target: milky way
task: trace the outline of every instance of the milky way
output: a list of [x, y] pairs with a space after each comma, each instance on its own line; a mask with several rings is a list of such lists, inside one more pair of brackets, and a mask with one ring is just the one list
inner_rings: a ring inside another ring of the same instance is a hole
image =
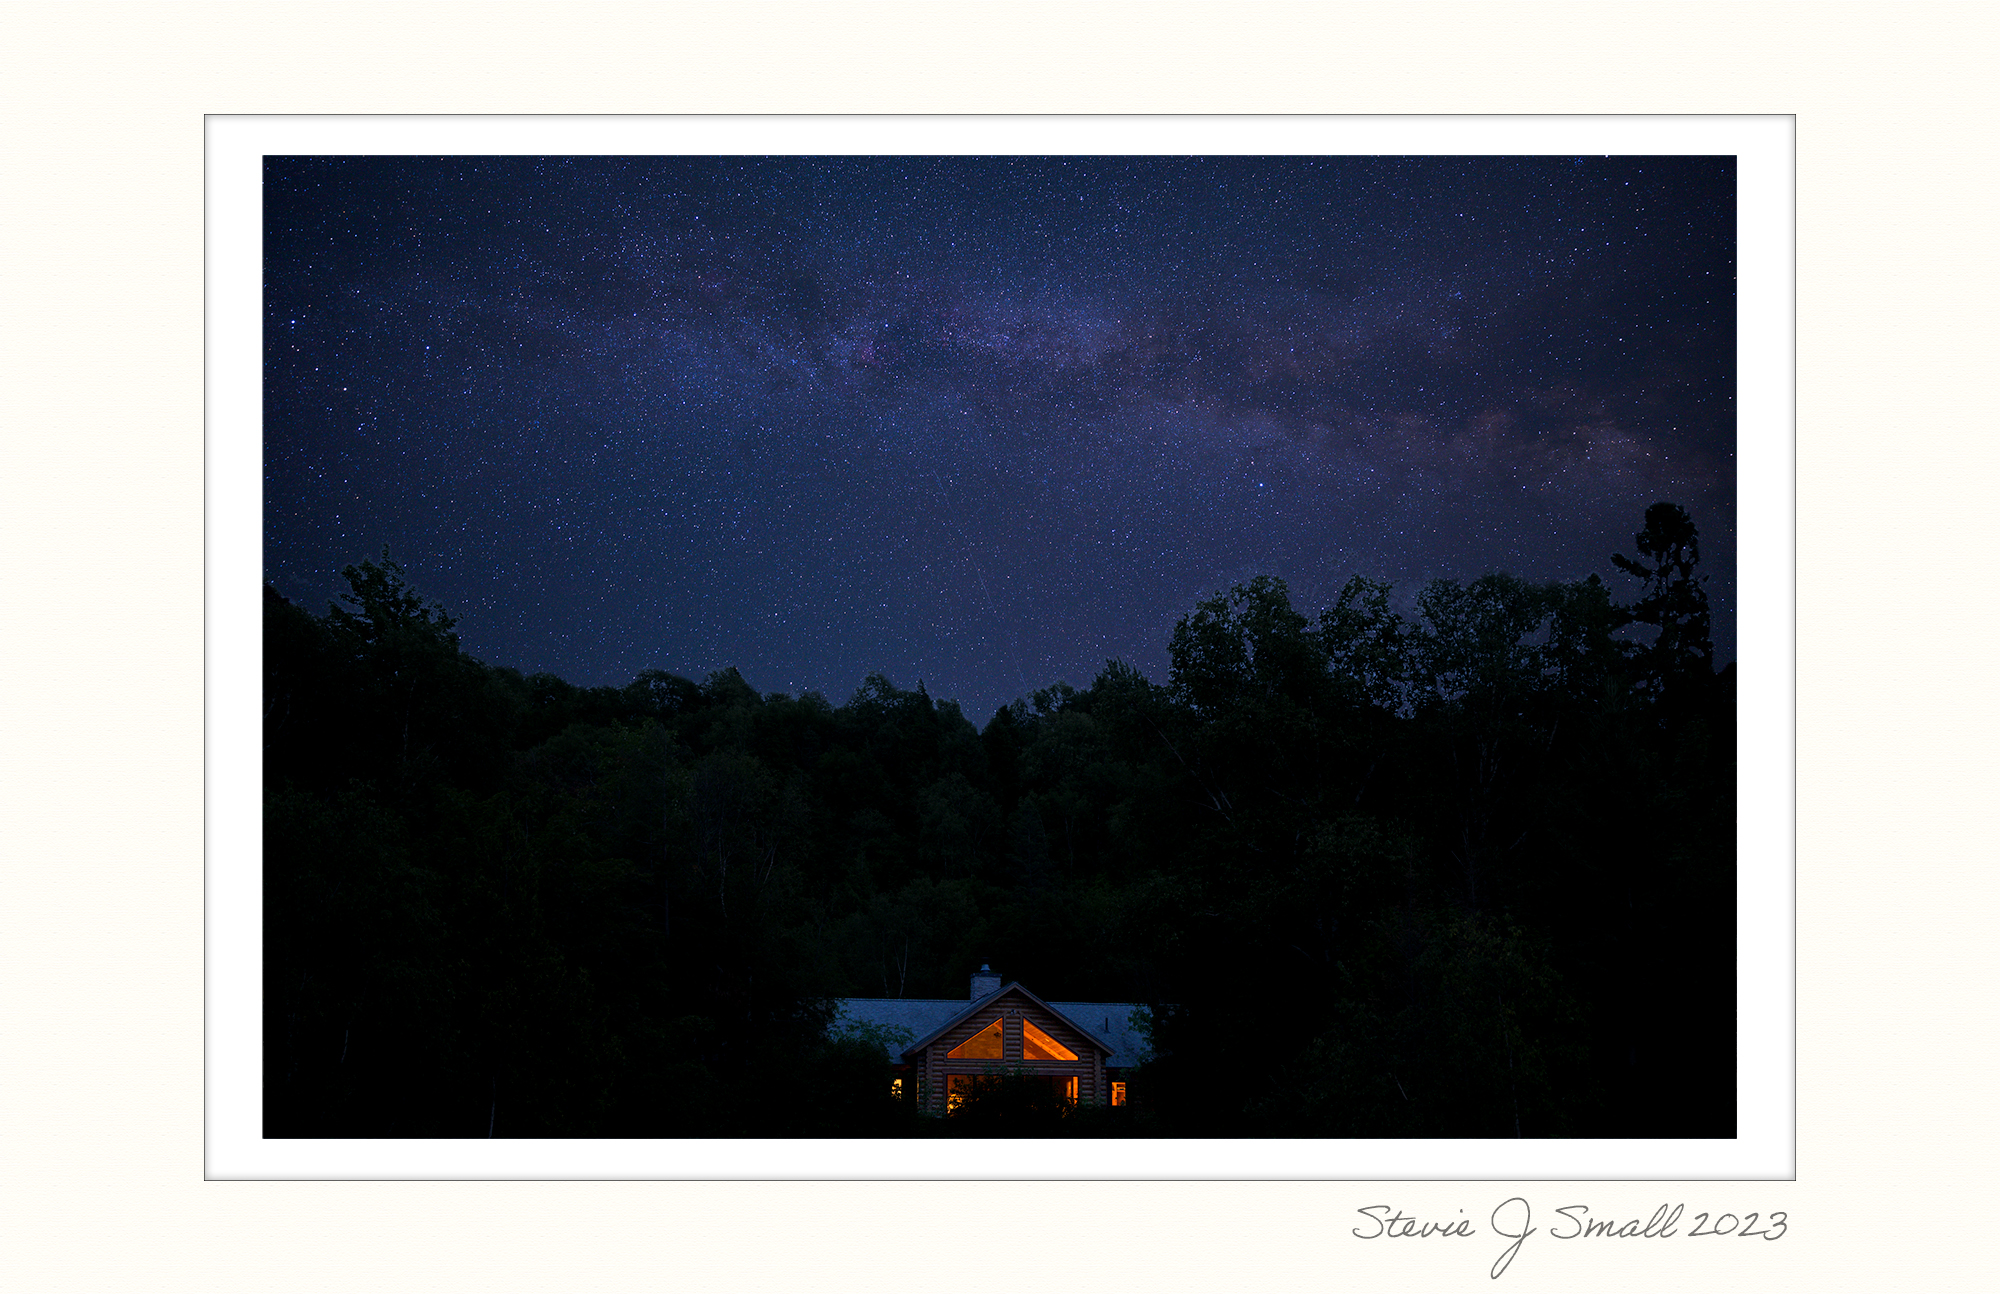
[[267, 580], [316, 611], [341, 587], [338, 568], [389, 548], [419, 590], [457, 615], [465, 649], [488, 662], [595, 686], [658, 667], [696, 678], [732, 664], [758, 689], [846, 698], [870, 672], [959, 701], [977, 723], [1006, 701], [1061, 678], [1082, 687], [1113, 657], [1163, 681], [1171, 626], [1201, 598], [1260, 572], [1284, 577], [1302, 609], [1317, 611], [1352, 573], [1392, 580], [1407, 598], [1423, 580], [1503, 570], [1538, 581], [1597, 573], [1628, 594], [1610, 563], [1660, 498], [1683, 504], [1701, 528], [1720, 662], [1734, 658], [1734, 165], [1729, 158], [271, 158], [265, 169], [265, 532]]

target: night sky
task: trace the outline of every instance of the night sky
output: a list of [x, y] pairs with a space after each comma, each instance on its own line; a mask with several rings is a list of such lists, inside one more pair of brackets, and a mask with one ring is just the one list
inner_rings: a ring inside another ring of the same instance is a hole
[[1009, 700], [1060, 679], [1082, 688], [1114, 657], [1163, 682], [1171, 627], [1202, 598], [1262, 572], [1282, 576], [1310, 615], [1353, 573], [1394, 580], [1405, 603], [1432, 576], [1604, 577], [1622, 600], [1637, 586], [1611, 567], [1655, 500], [1681, 503], [1700, 527], [1720, 664], [1735, 657], [1734, 161], [1729, 158], [267, 158], [265, 176], [265, 578], [316, 613], [344, 587], [338, 569], [389, 549], [417, 589], [458, 616], [463, 647], [479, 659], [584, 685], [623, 684], [648, 667], [700, 678], [733, 664], [756, 689], [847, 698], [871, 672], [961, 703], [976, 724]]

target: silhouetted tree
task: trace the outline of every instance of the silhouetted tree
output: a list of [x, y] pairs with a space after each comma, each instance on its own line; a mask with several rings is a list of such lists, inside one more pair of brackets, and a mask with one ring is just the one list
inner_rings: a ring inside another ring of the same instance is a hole
[[[656, 670], [614, 689], [486, 666], [462, 653], [452, 617], [419, 595], [389, 555], [345, 568], [349, 592], [322, 617], [265, 593], [266, 1131], [272, 1135], [583, 1136], [1193, 1135], [1366, 1136], [1729, 1135], [1733, 1126], [1734, 865], [1733, 672], [1714, 677], [1697, 536], [1685, 512], [1660, 503], [1618, 568], [1646, 582], [1637, 603], [1621, 608], [1600, 579], [1538, 585], [1502, 574], [1427, 584], [1401, 613], [1387, 584], [1355, 578], [1315, 617], [1294, 606], [1283, 581], [1262, 576], [1200, 602], [1175, 626], [1163, 685], [1113, 660], [1084, 688], [1056, 682], [999, 710], [979, 733], [952, 702], [871, 674], [845, 704], [757, 691], [733, 668], [698, 682]], [[989, 960], [1050, 998], [1148, 1002], [1157, 1056], [1133, 1082], [1130, 1111], [1067, 1111], [1039, 1081], [993, 1084], [942, 1123], [891, 1097], [882, 1041], [828, 1033], [833, 996], [964, 997], [967, 968]], [[1637, 623], [1657, 632], [1638, 650], [1617, 635]]]
[[1629, 609], [1630, 622], [1656, 627], [1656, 637], [1640, 651], [1643, 684], [1657, 692], [1694, 673], [1704, 678], [1713, 674], [1713, 654], [1706, 577], [1695, 573], [1700, 560], [1698, 532], [1693, 522], [1679, 506], [1661, 501], [1647, 508], [1644, 527], [1634, 536], [1636, 559], [1615, 553], [1611, 559], [1617, 568], [1645, 582], [1645, 594]]

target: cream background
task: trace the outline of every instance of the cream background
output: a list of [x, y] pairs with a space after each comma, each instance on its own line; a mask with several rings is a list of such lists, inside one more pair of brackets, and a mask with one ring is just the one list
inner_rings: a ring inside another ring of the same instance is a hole
[[[6, 148], [0, 198], [0, 454], [6, 737], [0, 755], [0, 1279], [19, 1289], [880, 1288], [936, 1265], [1173, 1290], [1378, 1282], [1440, 1290], [1484, 1283], [1496, 1239], [1360, 1243], [1347, 1235], [1362, 1204], [1475, 1220], [1518, 1189], [1546, 1228], [1558, 1203], [1642, 1218], [1656, 1202], [1791, 1214], [1783, 1241], [1529, 1242], [1503, 1280], [1527, 1288], [1983, 1288], [1993, 1113], [1992, 815], [1978, 801], [1994, 785], [1991, 579], [1982, 564], [1996, 430], [1991, 410], [1995, 95], [1993, 18], [1976, 5], [406, 5], [11, 5], [0, 10]], [[212, 112], [1023, 112], [1773, 112], [1798, 114], [1798, 1180], [1694, 1184], [1302, 1183], [206, 1183], [202, 1176], [202, 114]], [[1036, 1239], [1027, 1246], [969, 1244], [971, 1219]]]

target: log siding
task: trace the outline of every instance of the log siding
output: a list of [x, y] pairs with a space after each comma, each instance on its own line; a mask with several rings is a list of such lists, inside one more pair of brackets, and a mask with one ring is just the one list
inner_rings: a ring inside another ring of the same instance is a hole
[[[995, 1074], [1024, 1073], [1060, 1078], [1075, 1077], [1078, 1103], [1101, 1104], [1108, 1100], [1104, 1046], [1018, 985], [1010, 985], [904, 1054], [923, 1077], [920, 1097], [927, 1112], [945, 1113], [949, 1074]], [[999, 1059], [949, 1058], [948, 1053], [991, 1026], [996, 1017], [1002, 1021], [1002, 1054]], [[1076, 1061], [1025, 1058], [1023, 1021], [1030, 1021], [1061, 1046], [1077, 1055]]]

